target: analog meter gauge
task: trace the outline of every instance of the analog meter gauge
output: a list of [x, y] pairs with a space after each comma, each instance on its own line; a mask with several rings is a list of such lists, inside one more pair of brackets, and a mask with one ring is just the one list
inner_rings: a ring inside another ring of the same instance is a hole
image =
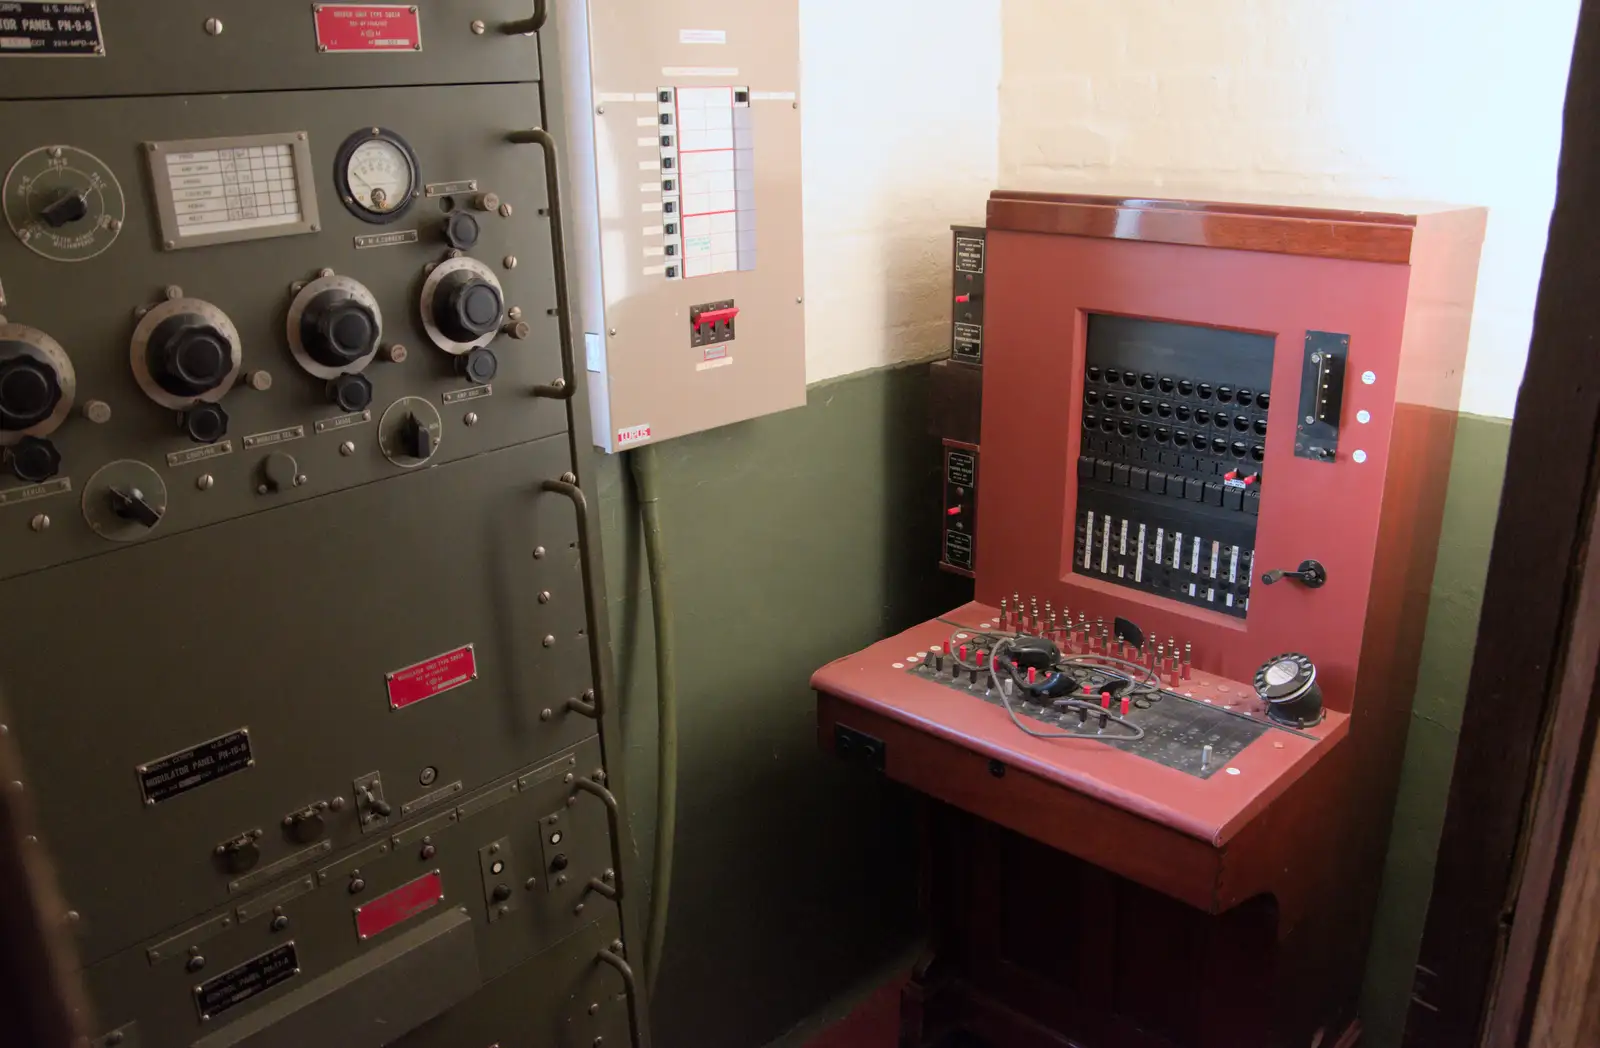
[[348, 137], [339, 149], [335, 163], [335, 181], [341, 200], [352, 213], [364, 221], [381, 224], [395, 220], [407, 210], [420, 192], [420, 173], [415, 154], [403, 138], [391, 131], [375, 127], [362, 130]]
[[101, 254], [116, 240], [125, 219], [125, 199], [119, 181], [103, 161], [88, 152], [69, 146], [42, 146], [23, 155], [9, 170], [4, 181], [4, 211], [8, 224], [20, 241], [32, 251], [53, 261], [80, 262]]

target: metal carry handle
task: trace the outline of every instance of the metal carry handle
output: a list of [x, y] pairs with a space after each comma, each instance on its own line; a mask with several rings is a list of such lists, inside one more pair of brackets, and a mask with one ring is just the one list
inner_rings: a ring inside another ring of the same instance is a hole
[[[541, 127], [508, 133], [507, 140], [516, 144], [538, 144], [544, 153], [548, 206], [551, 223], [552, 251], [557, 303], [557, 314], [563, 378], [551, 384], [534, 386], [533, 395], [563, 400], [572, 398], [575, 387], [575, 366], [571, 312], [568, 289], [567, 259], [559, 184], [559, 159], [555, 139]], [[542, 22], [542, 14], [534, 17]]]
[[598, 613], [603, 596], [596, 592], [588, 528], [588, 507], [586, 497], [576, 483], [563, 479], [542, 481], [541, 490], [565, 495], [573, 503], [578, 534], [581, 540], [578, 544], [582, 585], [585, 596], [585, 617], [591, 667], [592, 698], [587, 705], [593, 709], [577, 711], [598, 720], [603, 715], [605, 698], [602, 688], [603, 654], [600, 647]]
[[637, 1011], [634, 1004], [637, 998], [636, 978], [631, 968], [624, 959], [611, 950], [603, 949], [597, 953], [596, 960], [614, 968], [622, 978], [629, 1003], [629, 1016], [631, 1043], [637, 1048], [642, 1048]]
[[535, 0], [533, 13], [531, 17], [501, 24], [499, 32], [508, 35], [523, 35], [536, 32], [544, 26], [547, 18], [547, 0]]

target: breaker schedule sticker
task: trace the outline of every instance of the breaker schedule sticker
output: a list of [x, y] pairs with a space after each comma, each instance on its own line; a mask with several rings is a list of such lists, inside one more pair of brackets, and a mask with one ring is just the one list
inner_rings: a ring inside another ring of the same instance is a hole
[[0, 56], [30, 55], [39, 57], [104, 56], [105, 48], [95, 5], [86, 3], [38, 2], [0, 2]]
[[422, 50], [418, 9], [415, 5], [394, 5], [347, 3], [329, 3], [313, 5], [318, 51], [326, 53], [376, 52], [398, 51], [413, 52]]
[[386, 675], [386, 683], [391, 709], [399, 710], [465, 685], [477, 679], [474, 647], [470, 644]]

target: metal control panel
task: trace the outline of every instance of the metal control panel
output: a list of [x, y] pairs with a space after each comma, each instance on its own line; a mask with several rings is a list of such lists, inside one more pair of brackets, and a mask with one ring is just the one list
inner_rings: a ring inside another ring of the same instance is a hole
[[271, 5], [177, 0], [159, 5], [0, 4], [0, 172], [0, 607], [0, 674], [16, 738], [89, 991], [96, 1045], [321, 1046], [646, 1043], [643, 1003], [632, 992], [623, 823], [605, 758], [611, 729], [594, 605], [602, 580], [586, 502], [588, 405], [566, 284], [559, 73], [541, 3]]
[[566, 97], [573, 130], [574, 259], [579, 272], [595, 446], [614, 452], [799, 406], [805, 402], [805, 338], [800, 159], [799, 33], [797, 0], [758, 4], [718, 0], [678, 0], [646, 6], [559, 0], [562, 55], [574, 88]]

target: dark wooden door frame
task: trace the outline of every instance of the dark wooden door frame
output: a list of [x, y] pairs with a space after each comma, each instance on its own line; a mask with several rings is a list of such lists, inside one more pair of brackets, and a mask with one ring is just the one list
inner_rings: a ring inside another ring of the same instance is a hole
[[1527, 1035], [1569, 846], [1576, 787], [1580, 793], [1593, 741], [1597, 653], [1600, 649], [1600, 457], [1600, 251], [1600, 0], [1586, 0], [1580, 12], [1566, 102], [1557, 190], [1526, 371], [1521, 386], [1456, 761], [1404, 1044], [1408, 1048], [1509, 1048]]

